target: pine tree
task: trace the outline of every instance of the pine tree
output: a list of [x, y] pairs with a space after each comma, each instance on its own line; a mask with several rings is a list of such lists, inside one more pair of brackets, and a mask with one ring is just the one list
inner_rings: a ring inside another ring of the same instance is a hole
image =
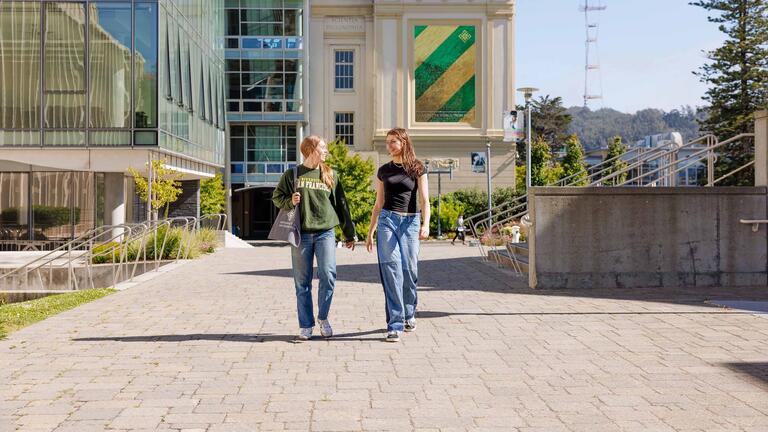
[[[693, 74], [709, 86], [704, 99], [709, 103], [708, 116], [701, 124], [703, 129], [716, 135], [721, 141], [742, 133], [753, 132], [753, 113], [768, 106], [768, 0], [697, 0], [688, 4], [701, 7], [712, 13], [708, 18], [709, 22], [719, 24], [718, 29], [728, 37], [722, 46], [706, 54], [710, 61]], [[720, 177], [752, 160], [754, 140], [745, 139], [725, 146], [720, 154], [715, 176]], [[743, 170], [719, 184], [726, 185], [752, 185], [752, 170]]]
[[[601, 169], [607, 170], [599, 176], [604, 178], [614, 173], [620, 172], [628, 167], [628, 163], [617, 156], [624, 154], [628, 150], [627, 146], [623, 144], [621, 136], [615, 136], [613, 140], [609, 145], [607, 154], [604, 160], [616, 159], [607, 166]], [[621, 185], [627, 178], [627, 171], [603, 182], [604, 186], [614, 186]]]
[[567, 136], [567, 132], [570, 126], [572, 119], [571, 115], [567, 113], [567, 109], [562, 104], [562, 97], [557, 97], [551, 98], [549, 94], [531, 102], [532, 106], [532, 114], [531, 118], [533, 134], [542, 137], [552, 148], [556, 150], [562, 147]]
[[586, 165], [584, 161], [584, 154], [582, 146], [577, 136], [574, 133], [566, 138], [565, 143], [566, 153], [561, 163], [563, 170], [561, 179], [565, 179], [565, 185], [578, 186], [584, 186], [587, 182]]

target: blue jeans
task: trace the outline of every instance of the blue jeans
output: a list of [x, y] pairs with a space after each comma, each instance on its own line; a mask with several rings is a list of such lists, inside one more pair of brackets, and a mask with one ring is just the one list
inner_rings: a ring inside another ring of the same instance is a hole
[[315, 255], [317, 259], [318, 275], [319, 280], [318, 303], [318, 319], [323, 320], [327, 319], [332, 300], [336, 277], [336, 267], [335, 234], [333, 229], [320, 232], [301, 234], [301, 242], [299, 247], [292, 247], [292, 262], [296, 296], [299, 325], [302, 328], [312, 328], [315, 324], [312, 296], [313, 262]]
[[388, 331], [403, 331], [405, 321], [415, 316], [417, 301], [418, 262], [419, 245], [420, 215], [403, 216], [382, 208], [377, 224], [377, 251], [380, 275], [385, 295], [387, 326]]

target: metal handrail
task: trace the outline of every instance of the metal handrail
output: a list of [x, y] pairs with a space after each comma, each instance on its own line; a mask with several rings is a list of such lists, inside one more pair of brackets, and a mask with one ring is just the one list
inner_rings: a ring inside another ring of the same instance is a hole
[[[603, 181], [617, 177], [634, 169], [642, 166], [643, 164], [675, 154], [682, 149], [690, 147], [706, 139], [713, 139], [717, 142], [717, 138], [713, 134], [708, 134], [691, 141], [679, 147], [672, 146], [669, 150], [664, 151], [657, 155], [639, 160], [623, 169], [610, 174], [607, 176], [602, 178], [601, 181]], [[619, 186], [627, 185], [630, 182], [635, 180], [635, 178], [622, 182]], [[700, 151], [712, 151], [712, 146], [708, 146]], [[587, 186], [596, 186], [598, 182], [593, 182]], [[659, 147], [656, 149], [662, 149], [670, 146], [666, 146], [664, 147]]]
[[[218, 214], [213, 214], [201, 215], [199, 218], [199, 222], [202, 223], [202, 221], [207, 219], [216, 217], [217, 219], [215, 227], [216, 230], [222, 230], [226, 225], [227, 219], [227, 215], [223, 213], [216, 213]], [[202, 228], [202, 226], [199, 227]], [[223, 219], [223, 224], [222, 222]]]
[[730, 172], [707, 184], [707, 186], [713, 186], [717, 183], [724, 179], [729, 177], [734, 174], [743, 170], [755, 164], [755, 160], [753, 160], [749, 162], [736, 169], [735, 169]]
[[[676, 166], [700, 154], [707, 152], [711, 152], [716, 149], [737, 140], [749, 137], [754, 137], [755, 133], [742, 133], [712, 146], [707, 147], [691, 154], [682, 160], [669, 163], [658, 168], [635, 177], [626, 181], [623, 184], [639, 180], [647, 176], [669, 168], [672, 166]], [[681, 167], [669, 173], [673, 174], [681, 170]], [[704, 159], [702, 158], [698, 158], [697, 160]]]
[[[0, 280], [26, 268], [27, 268], [40, 261], [47, 259], [50, 260], [40, 265], [42, 266], [62, 257], [63, 253], [71, 252], [73, 248], [72, 245], [79, 243], [75, 248], [79, 248], [88, 243], [105, 234], [107, 229], [118, 228], [123, 226], [121, 225], [107, 225], [95, 228], [94, 228], [87, 231], [83, 234], [46, 254], [31, 261], [19, 267], [14, 269], [10, 272], [0, 275]], [[59, 252], [63, 252], [54, 257], [52, 256]], [[100, 233], [95, 235], [98, 231], [103, 231]]]

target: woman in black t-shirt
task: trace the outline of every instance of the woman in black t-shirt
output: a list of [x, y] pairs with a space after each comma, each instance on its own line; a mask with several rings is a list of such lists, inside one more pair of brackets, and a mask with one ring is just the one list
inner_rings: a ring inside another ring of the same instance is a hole
[[428, 238], [429, 232], [430, 210], [428, 195], [428, 182], [424, 164], [416, 158], [413, 146], [407, 132], [400, 127], [388, 131], [386, 145], [393, 160], [379, 167], [376, 184], [376, 201], [374, 206], [366, 244], [368, 252], [372, 251], [374, 234], [376, 234], [376, 244], [380, 273], [385, 295], [387, 326], [387, 341], [398, 342], [403, 330], [414, 331], [416, 324], [416, 319], [419, 241]]

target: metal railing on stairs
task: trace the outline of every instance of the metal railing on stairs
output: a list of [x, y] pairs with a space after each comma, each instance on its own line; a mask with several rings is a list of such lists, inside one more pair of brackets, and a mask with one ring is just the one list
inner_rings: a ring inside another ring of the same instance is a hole
[[[174, 246], [176, 254], [171, 261], [176, 262], [189, 257], [192, 242], [197, 231], [201, 229], [210, 229], [219, 230], [226, 225], [226, 214], [212, 214], [199, 217], [178, 217], [132, 224], [108, 225], [92, 229], [59, 247], [45, 254], [0, 275], [0, 290], [18, 289], [23, 286], [25, 290], [37, 289], [46, 291], [61, 270], [66, 270], [66, 290], [76, 290], [86, 288], [95, 288], [93, 266], [102, 262], [111, 264], [112, 278], [112, 287], [123, 281], [133, 279], [141, 262], [146, 266], [152, 263], [157, 271], [166, 256], [166, 247], [172, 247], [168, 243], [171, 237], [168, 232], [175, 227], [180, 229], [178, 244]], [[76, 273], [75, 268], [84, 268], [87, 286], [83, 286], [80, 278]], [[147, 251], [149, 241], [153, 242], [149, 259]]]
[[[736, 141], [756, 136], [750, 133], [743, 133], [721, 142], [712, 134], [702, 136], [680, 146], [672, 144], [660, 147], [646, 148], [632, 148], [620, 155], [605, 160], [587, 170], [576, 173], [547, 185], [557, 187], [579, 186], [596, 187], [641, 186], [676, 185], [677, 173], [698, 164], [705, 160], [707, 164], [707, 186], [713, 186], [719, 182], [753, 165], [753, 160], [716, 179], [714, 178], [715, 150]], [[504, 225], [517, 220], [524, 225], [531, 225], [526, 220], [528, 213], [528, 195], [525, 194], [510, 201], [500, 204], [466, 219], [477, 242], [482, 259], [493, 259], [501, 266], [506, 260], [517, 274], [522, 274], [520, 262], [508, 238], [503, 233]], [[627, 164], [623, 169], [613, 171], [613, 163], [620, 159]], [[688, 150], [693, 152], [680, 159], [681, 150]], [[502, 246], [506, 254], [499, 253], [496, 246]], [[643, 183], [650, 175], [655, 177]], [[648, 165], [652, 168], [643, 171]]]

